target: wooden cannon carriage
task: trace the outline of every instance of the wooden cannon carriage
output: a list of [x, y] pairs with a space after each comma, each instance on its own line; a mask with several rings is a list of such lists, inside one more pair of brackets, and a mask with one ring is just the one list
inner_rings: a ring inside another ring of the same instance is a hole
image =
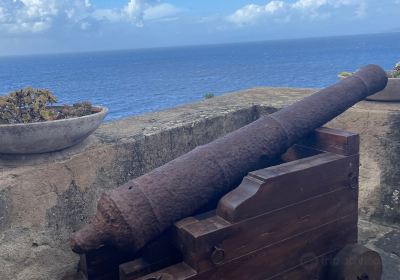
[[172, 229], [134, 255], [105, 247], [81, 256], [81, 270], [88, 280], [109, 280], [113, 279], [130, 280], [151, 280], [228, 279], [232, 280], [247, 279], [277, 279], [300, 280], [326, 279], [347, 280], [377, 280], [381, 278], [382, 267], [380, 256], [375, 252], [357, 244], [359, 152], [359, 138], [356, 134], [320, 127], [305, 139], [291, 148], [276, 165], [249, 173], [238, 187], [224, 196], [221, 200], [198, 215], [186, 218], [176, 223]]

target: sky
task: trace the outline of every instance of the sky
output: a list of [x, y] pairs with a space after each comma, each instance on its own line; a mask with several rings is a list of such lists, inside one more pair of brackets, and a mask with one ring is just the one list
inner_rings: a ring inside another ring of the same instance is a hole
[[109, 50], [207, 44], [301, 38], [400, 31], [400, 0], [225, 0], [115, 0], [111, 1], [101, 0], [0, 0], [0, 56], [9, 55]]

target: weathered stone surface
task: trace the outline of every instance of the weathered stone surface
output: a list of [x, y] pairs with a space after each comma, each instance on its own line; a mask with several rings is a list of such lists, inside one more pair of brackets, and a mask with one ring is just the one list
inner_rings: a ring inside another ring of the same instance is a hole
[[381, 91], [373, 95], [372, 95], [367, 98], [368, 100], [379, 101], [400, 101], [400, 94], [399, 90], [400, 84], [400, 78], [388, 78], [388, 83], [384, 90]]
[[[214, 98], [201, 102], [159, 112], [142, 115], [104, 124], [90, 137], [84, 142], [70, 149], [51, 154], [13, 157], [0, 155], [0, 280], [60, 279], [76, 271], [78, 257], [69, 249], [69, 237], [71, 232], [81, 227], [94, 212], [97, 200], [100, 194], [169, 161], [201, 144], [205, 144], [256, 119], [262, 114], [268, 114], [292, 103], [315, 91], [304, 89], [283, 89], [265, 88], [246, 91]], [[395, 221], [399, 214], [398, 195], [400, 170], [398, 161], [400, 144], [398, 109], [400, 105], [369, 102], [363, 102], [332, 122], [331, 126], [361, 133], [362, 141], [361, 149], [362, 154], [360, 202], [361, 214], [365, 217], [385, 218], [386, 222]]]
[[365, 218], [371, 218], [384, 223], [394, 223], [398, 224], [400, 221], [400, 118], [400, 103], [391, 103], [366, 101], [359, 103], [350, 110], [346, 112], [331, 122], [329, 126], [359, 133], [361, 137], [360, 151], [361, 155], [360, 178], [360, 215]]
[[382, 259], [383, 263], [383, 275], [382, 280], [398, 280], [400, 273], [400, 253], [399, 249], [400, 243], [400, 229], [392, 227], [385, 226], [363, 220], [360, 220], [359, 225], [359, 243], [364, 245], [373, 250], [377, 251], [380, 255]]

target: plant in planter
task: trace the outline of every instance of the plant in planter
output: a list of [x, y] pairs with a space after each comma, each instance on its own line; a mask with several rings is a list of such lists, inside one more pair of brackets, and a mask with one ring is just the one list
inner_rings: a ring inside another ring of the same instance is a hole
[[338, 76], [340, 79], [344, 79], [353, 75], [353, 72], [350, 72], [345, 71], [341, 72]]
[[12, 92], [5, 96], [0, 97], [0, 124], [30, 123], [63, 119], [74, 117], [79, 117], [92, 114], [92, 106], [90, 102], [77, 103], [72, 106], [67, 105], [59, 106], [50, 106], [56, 102], [57, 102], [57, 98], [48, 89], [35, 89], [28, 87]]
[[81, 141], [91, 134], [101, 123], [107, 113], [107, 109], [103, 107], [93, 107], [90, 102], [77, 103], [72, 105], [51, 106], [58, 101], [51, 91], [44, 89], [35, 89], [28, 87], [10, 93], [4, 96], [0, 96], [0, 133], [2, 136], [0, 139], [0, 153], [11, 154], [22, 154], [39, 153], [60, 150], [73, 145]]
[[[396, 102], [400, 101], [400, 62], [398, 62], [391, 71], [387, 71], [388, 78], [388, 83], [385, 89], [379, 92], [368, 97], [367, 96], [367, 100], [374, 101], [396, 101]], [[354, 74], [351, 72], [342, 72], [337, 76], [341, 79], [344, 79]]]
[[395, 66], [393, 71], [391, 72], [392, 78], [400, 78], [400, 62], [398, 62]]

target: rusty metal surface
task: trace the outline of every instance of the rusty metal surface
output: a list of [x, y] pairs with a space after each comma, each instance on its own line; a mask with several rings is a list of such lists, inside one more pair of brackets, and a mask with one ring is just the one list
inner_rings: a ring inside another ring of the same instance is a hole
[[111, 244], [134, 251], [138, 250], [168, 228], [176, 221], [192, 214], [211, 200], [222, 196], [236, 186], [248, 172], [265, 167], [283, 153], [293, 144], [313, 130], [323, 125], [369, 95], [381, 90], [386, 86], [387, 78], [385, 71], [377, 66], [369, 65], [358, 72], [352, 77], [346, 79], [273, 114], [262, 117], [256, 121], [206, 145], [198, 147], [192, 151], [102, 196], [98, 204], [98, 211], [92, 222], [73, 235], [71, 241], [72, 249], [78, 253], [88, 252], [105, 244]]

